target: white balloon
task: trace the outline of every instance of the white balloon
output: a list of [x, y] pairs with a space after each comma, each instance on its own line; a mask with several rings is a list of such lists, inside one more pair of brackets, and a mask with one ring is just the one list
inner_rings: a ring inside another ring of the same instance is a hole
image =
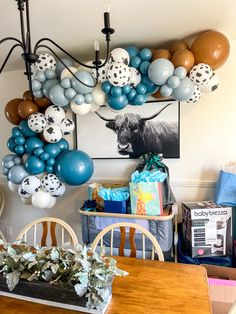
[[46, 141], [51, 143], [55, 143], [61, 140], [62, 136], [61, 128], [58, 125], [52, 124], [46, 127], [43, 132], [43, 135]]
[[220, 82], [219, 76], [214, 73], [213, 73], [212, 77], [210, 79], [205, 85], [201, 86], [201, 91], [208, 93], [215, 91], [219, 86]]
[[129, 85], [132, 87], [134, 87], [138, 85], [141, 81], [141, 75], [139, 71], [135, 68], [133, 67], [129, 67], [130, 71], [130, 78]]
[[52, 124], [56, 124], [56, 125], [60, 124], [65, 117], [65, 112], [63, 108], [55, 105], [52, 105], [47, 108], [45, 112], [45, 117], [48, 123]]
[[50, 200], [48, 206], [45, 208], [49, 209], [55, 206], [56, 202], [56, 197], [52, 196], [50, 196]]
[[31, 114], [28, 119], [28, 125], [31, 130], [37, 133], [39, 133], [43, 131], [47, 126], [47, 120], [45, 118], [44, 114], [40, 113], [41, 112], [38, 112]]
[[117, 86], [122, 87], [128, 84], [130, 80], [130, 68], [126, 65], [125, 64], [116, 62], [109, 65], [107, 73], [107, 77], [109, 82], [114, 86]]
[[100, 106], [93, 103], [91, 105], [90, 112], [96, 112], [100, 107]]
[[31, 198], [32, 197], [28, 198], [21, 197], [22, 202], [27, 205], [32, 205], [32, 201]]
[[112, 50], [109, 57], [109, 63], [114, 63], [118, 62], [122, 63], [126, 65], [128, 65], [130, 61], [130, 58], [128, 53], [125, 49], [121, 48], [116, 48]]
[[70, 103], [71, 110], [76, 114], [84, 115], [88, 113], [89, 112], [91, 108], [91, 104], [87, 104], [85, 103], [81, 105], [78, 105], [72, 100]]
[[58, 178], [55, 174], [46, 174], [41, 180], [41, 185], [43, 190], [47, 192], [51, 193], [58, 189], [60, 185], [60, 182]]
[[106, 102], [106, 93], [102, 90], [101, 85], [99, 82], [92, 91], [93, 101], [96, 105], [101, 106], [105, 104]]
[[63, 134], [64, 135], [68, 135], [72, 133], [75, 127], [75, 125], [72, 119], [68, 118], [67, 118], [63, 120], [59, 126], [60, 126], [61, 130], [61, 131]]
[[8, 181], [8, 185], [9, 189], [13, 192], [18, 191], [18, 185], [17, 185], [14, 183], [10, 181]]
[[32, 204], [34, 207], [41, 208], [47, 208], [48, 204], [49, 206], [51, 196], [50, 193], [40, 190], [39, 191], [32, 195]]
[[18, 188], [18, 193], [21, 197], [22, 198], [29, 198], [32, 196], [24, 190], [20, 184]]
[[[66, 77], [72, 78], [73, 76], [68, 70], [66, 67], [62, 72], [61, 75], [61, 80]], [[73, 74], [78, 71], [78, 69], [74, 67], [69, 67], [70, 70]]]
[[24, 178], [21, 184], [22, 191], [24, 191], [28, 194], [30, 195], [33, 194], [39, 190], [41, 183], [40, 179], [37, 176], [31, 175]]
[[61, 182], [59, 186], [52, 194], [52, 196], [57, 197], [59, 197], [63, 195], [65, 191], [65, 189], [66, 189], [64, 184], [62, 183]]

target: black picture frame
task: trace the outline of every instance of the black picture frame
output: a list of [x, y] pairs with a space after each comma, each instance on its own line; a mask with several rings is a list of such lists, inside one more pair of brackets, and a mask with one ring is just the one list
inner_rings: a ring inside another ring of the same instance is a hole
[[[140, 106], [128, 106], [124, 109], [120, 111], [111, 111], [111, 109], [106, 106], [101, 106], [97, 112], [91, 112], [86, 115], [76, 115], [76, 148], [85, 152], [93, 159], [134, 159], [138, 158], [140, 148], [134, 155], [130, 150], [130, 143], [128, 148], [129, 154], [127, 155], [121, 155], [118, 151], [117, 133], [106, 126], [108, 122], [111, 127], [111, 121], [104, 121], [103, 118], [111, 120], [121, 114], [123, 119], [125, 113], [133, 113], [134, 115], [126, 115], [126, 121], [121, 121], [124, 123], [118, 131], [119, 135], [128, 125], [132, 128], [132, 122], [136, 123], [136, 116], [138, 115], [141, 119], [145, 121], [145, 126], [142, 132], [132, 129], [131, 132], [131, 142], [135, 139], [135, 134], [141, 138], [145, 136], [148, 126], [155, 130], [155, 125], [158, 126], [156, 132], [151, 137], [150, 135], [145, 139], [145, 143], [149, 142], [150, 139], [157, 146], [159, 138], [166, 152], [148, 149], [148, 151], [163, 153], [163, 158], [180, 158], [180, 102], [174, 99], [168, 100], [151, 100]], [[160, 111], [159, 115], [150, 120], [146, 120], [145, 118], [149, 118], [158, 112]], [[160, 128], [160, 125], [165, 125], [165, 127]], [[141, 145], [136, 145], [133, 143], [135, 147]], [[127, 122], [130, 118], [132, 121]], [[171, 140], [167, 139], [171, 136]], [[161, 133], [163, 136], [159, 137]], [[131, 151], [134, 150], [132, 146]], [[134, 118], [135, 122], [131, 119]], [[148, 143], [153, 147], [152, 144]]]

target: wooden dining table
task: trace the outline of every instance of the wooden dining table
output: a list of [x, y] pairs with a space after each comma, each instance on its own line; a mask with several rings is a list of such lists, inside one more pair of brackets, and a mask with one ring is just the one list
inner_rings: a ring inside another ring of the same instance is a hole
[[[107, 309], [106, 314], [127, 314], [131, 313], [138, 314], [168, 314], [173, 313], [200, 314], [205, 314], [212, 313], [209, 295], [206, 270], [202, 266], [146, 260], [122, 257], [115, 257], [118, 262], [118, 267], [130, 273], [125, 277], [116, 277], [113, 283], [112, 299]], [[76, 314], [81, 312], [64, 309], [49, 306], [16, 299], [3, 296], [0, 296], [0, 314], [21, 314], [25, 313], [30, 314]]]

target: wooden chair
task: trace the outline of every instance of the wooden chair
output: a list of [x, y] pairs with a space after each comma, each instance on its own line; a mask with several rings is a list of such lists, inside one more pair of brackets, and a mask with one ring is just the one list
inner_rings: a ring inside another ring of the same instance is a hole
[[[0, 188], [0, 217], [1, 217], [5, 204], [5, 197], [4, 192], [1, 186]], [[2, 239], [5, 243], [6, 241], [6, 240], [1, 230], [0, 231], [0, 239]]]
[[[78, 241], [75, 233], [73, 230], [67, 223], [60, 219], [52, 217], [43, 217], [45, 218], [41, 218], [37, 219], [30, 223], [21, 231], [16, 240], [21, 240], [29, 244], [27, 240], [28, 240], [27, 235], [29, 231], [33, 228], [33, 234], [32, 238], [33, 238], [32, 244], [34, 245], [38, 244], [37, 241], [37, 226], [42, 223], [42, 235], [40, 245], [43, 246], [47, 246], [48, 228], [48, 224], [50, 223], [51, 246], [58, 246], [57, 236], [58, 238], [60, 232], [61, 243], [62, 247], [64, 244], [64, 246], [68, 244], [68, 241], [66, 244], [65, 239], [65, 232], [66, 230], [69, 236], [69, 243], [71, 243], [75, 249], [77, 247]], [[56, 225], [59, 225], [61, 228], [61, 232], [56, 231]]]
[[91, 250], [92, 254], [95, 251], [100, 241], [100, 246], [103, 247], [103, 238], [107, 233], [111, 232], [110, 239], [110, 246], [111, 250], [110, 254], [113, 255], [113, 235], [114, 229], [120, 228], [120, 237], [119, 256], [125, 256], [124, 252], [126, 239], [126, 227], [130, 228], [129, 230], [130, 252], [130, 257], [136, 257], [137, 251], [136, 253], [135, 236], [136, 229], [142, 233], [142, 258], [145, 259], [145, 237], [149, 239], [152, 243], [152, 250], [151, 257], [152, 261], [156, 252], [160, 261], [164, 261], [163, 253], [155, 237], [146, 229], [138, 224], [125, 222], [120, 222], [111, 225], [107, 227], [99, 233], [92, 243]]

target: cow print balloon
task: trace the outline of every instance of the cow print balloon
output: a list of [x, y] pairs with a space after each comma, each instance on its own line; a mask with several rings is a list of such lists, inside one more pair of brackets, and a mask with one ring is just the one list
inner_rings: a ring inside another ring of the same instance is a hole
[[23, 198], [28, 198], [32, 195], [28, 193], [20, 186], [22, 185], [19, 185], [18, 190], [18, 194]]
[[72, 120], [68, 118], [66, 119], [64, 119], [60, 125], [61, 131], [63, 134], [64, 135], [68, 135], [72, 133], [75, 127], [73, 120]]
[[207, 83], [207, 84], [202, 86], [201, 89], [204, 92], [209, 93], [214, 91], [219, 87], [220, 81], [218, 75], [217, 76], [214, 72], [212, 76], [210, 79]]
[[199, 64], [194, 66], [190, 72], [190, 78], [194, 83], [195, 84], [199, 86], [206, 85], [208, 81], [209, 81], [213, 74], [213, 71], [210, 66], [204, 63], [199, 63]]
[[65, 113], [64, 109], [58, 106], [54, 105], [48, 107], [45, 112], [45, 117], [48, 122], [48, 123], [52, 124], [56, 124], [57, 125], [61, 123], [65, 117]]
[[52, 194], [52, 196], [57, 197], [59, 197], [63, 195], [65, 191], [65, 185], [62, 183], [61, 182], [59, 186]]
[[141, 75], [139, 71], [135, 68], [133, 67], [128, 68], [130, 69], [130, 78], [129, 85], [132, 87], [136, 87], [141, 81]]
[[52, 124], [46, 127], [43, 132], [43, 135], [46, 141], [51, 143], [55, 143], [61, 140], [62, 136], [61, 128], [58, 125]]
[[47, 192], [52, 193], [56, 191], [60, 186], [60, 182], [58, 178], [55, 174], [48, 174], [44, 175], [41, 181], [41, 185], [43, 190]]
[[47, 126], [47, 122], [44, 115], [41, 113], [38, 112], [31, 114], [28, 119], [28, 125], [31, 130], [37, 133], [39, 133], [43, 131]]
[[46, 69], [50, 69], [55, 70], [56, 66], [56, 62], [54, 58], [54, 57], [49, 54], [45, 53], [41, 53], [39, 56], [38, 60], [35, 63], [35, 67], [40, 71], [45, 71]]
[[124, 64], [120, 63], [114, 63], [108, 66], [107, 77], [109, 81], [113, 86], [117, 86], [122, 87], [128, 84], [130, 80], [130, 70], [128, 66]]
[[[103, 67], [99, 68], [98, 69], [98, 82], [102, 83], [103, 82], [107, 80], [107, 72], [109, 64], [108, 61]], [[95, 80], [97, 76], [97, 72], [96, 69], [92, 69], [92, 75]], [[105, 60], [99, 60], [103, 63], [104, 63]]]
[[194, 103], [198, 101], [201, 97], [201, 91], [199, 86], [195, 85], [193, 94], [192, 95], [187, 101], [187, 103]]
[[29, 195], [33, 194], [39, 190], [41, 185], [41, 183], [40, 179], [36, 176], [30, 175], [32, 176], [29, 176], [25, 177], [21, 184], [22, 189], [28, 193]]
[[122, 48], [117, 48], [113, 50], [112, 50], [110, 54], [108, 62], [111, 63], [122, 63], [126, 65], [129, 65], [130, 59], [129, 53], [124, 49]]

